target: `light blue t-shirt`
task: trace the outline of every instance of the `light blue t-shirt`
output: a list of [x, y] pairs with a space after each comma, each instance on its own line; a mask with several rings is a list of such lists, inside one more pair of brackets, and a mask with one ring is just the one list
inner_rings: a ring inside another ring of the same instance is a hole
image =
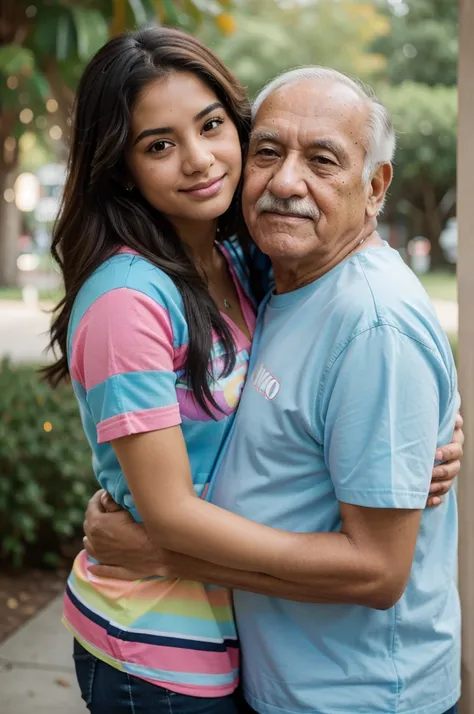
[[[450, 441], [459, 404], [455, 366], [450, 347], [424, 290], [396, 252], [386, 246], [356, 253], [318, 280], [294, 292], [272, 296], [262, 311], [253, 346], [249, 374], [228, 447], [218, 472], [212, 498], [218, 505], [253, 520], [292, 532], [332, 532], [340, 530], [339, 501], [359, 506], [393, 509], [423, 509], [427, 498], [436, 446]], [[456, 578], [457, 521], [455, 493], [451, 490], [441, 507], [424, 510], [412, 570], [404, 595], [394, 608], [384, 611], [350, 605], [303, 604], [238, 591], [233, 595], [243, 652], [243, 678], [246, 700], [261, 714], [305, 713], [320, 714], [442, 714], [458, 700], [460, 692], [460, 617]]]

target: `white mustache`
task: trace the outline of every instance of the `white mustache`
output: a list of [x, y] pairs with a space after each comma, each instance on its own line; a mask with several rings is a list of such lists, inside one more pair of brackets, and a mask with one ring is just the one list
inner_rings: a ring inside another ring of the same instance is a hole
[[284, 215], [292, 214], [317, 221], [319, 217], [319, 211], [315, 204], [305, 199], [290, 198], [288, 199], [281, 199], [276, 197], [272, 194], [267, 192], [256, 202], [256, 209], [257, 215], [267, 212], [277, 213]]

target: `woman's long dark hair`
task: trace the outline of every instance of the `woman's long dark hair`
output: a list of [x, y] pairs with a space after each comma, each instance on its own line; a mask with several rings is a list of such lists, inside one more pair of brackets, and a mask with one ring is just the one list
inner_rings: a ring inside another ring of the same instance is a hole
[[[209, 403], [216, 406], [208, 382], [213, 329], [222, 342], [227, 356], [223, 374], [229, 374], [235, 363], [235, 347], [231, 332], [197, 270], [186, 248], [167, 219], [147, 202], [137, 190], [126, 192], [124, 185], [126, 173], [124, 154], [129, 135], [131, 112], [139, 94], [146, 84], [173, 71], [191, 72], [209, 86], [219, 98], [236, 127], [242, 146], [247, 144], [250, 125], [250, 107], [246, 92], [239, 82], [212, 52], [196, 39], [178, 30], [156, 27], [117, 37], [108, 42], [90, 62], [81, 79], [76, 97], [72, 144], [65, 188], [60, 213], [53, 232], [52, 255], [61, 268], [66, 293], [58, 305], [51, 330], [51, 347], [59, 351], [59, 359], [43, 372], [53, 386], [69, 374], [67, 355], [67, 333], [72, 307], [79, 290], [89, 276], [121, 246], [128, 246], [166, 272], [175, 283], [182, 296], [189, 332], [189, 342], [186, 372], [188, 383], [198, 404], [210, 415]], [[228, 211], [219, 218], [219, 241], [234, 235], [240, 220], [240, 185]], [[243, 241], [249, 235], [243, 230]]]

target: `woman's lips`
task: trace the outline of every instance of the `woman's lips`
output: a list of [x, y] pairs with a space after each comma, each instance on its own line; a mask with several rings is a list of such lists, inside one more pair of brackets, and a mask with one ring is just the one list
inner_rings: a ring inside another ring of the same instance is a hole
[[209, 198], [217, 195], [221, 189], [224, 183], [225, 175], [220, 177], [209, 183], [202, 185], [201, 187], [184, 190], [182, 191], [190, 196], [198, 198]]

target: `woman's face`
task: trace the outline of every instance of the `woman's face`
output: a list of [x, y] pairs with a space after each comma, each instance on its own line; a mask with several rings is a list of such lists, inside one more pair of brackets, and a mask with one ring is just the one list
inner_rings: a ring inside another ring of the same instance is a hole
[[133, 183], [151, 205], [164, 214], [180, 233], [185, 230], [189, 223], [213, 221], [228, 209], [238, 184], [242, 169], [241, 147], [236, 127], [213, 91], [192, 73], [174, 72], [165, 79], [158, 79], [149, 83], [140, 94], [132, 114], [130, 138], [126, 161]]

